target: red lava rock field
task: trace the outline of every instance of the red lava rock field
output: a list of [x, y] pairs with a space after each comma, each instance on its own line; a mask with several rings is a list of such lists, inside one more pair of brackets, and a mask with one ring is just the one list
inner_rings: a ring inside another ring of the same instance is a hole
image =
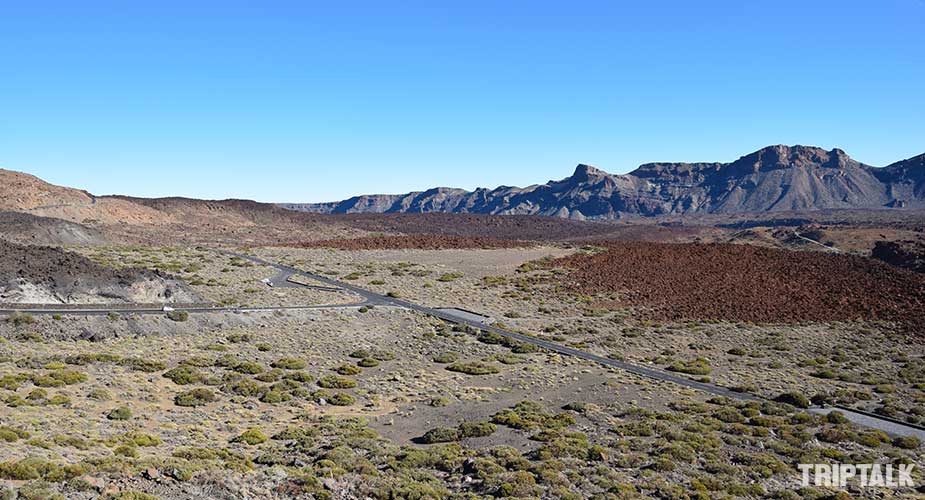
[[515, 248], [533, 245], [532, 243], [515, 240], [509, 240], [481, 237], [468, 237], [425, 234], [396, 236], [371, 236], [348, 239], [333, 239], [298, 243], [292, 246], [307, 248], [333, 248], [345, 250], [413, 249], [433, 250], [448, 249], [482, 249]]
[[571, 269], [567, 279], [572, 290], [583, 293], [618, 292], [620, 304], [645, 307], [654, 318], [675, 320], [686, 319], [718, 319], [736, 321], [791, 323], [815, 321], [870, 320], [894, 321], [919, 333], [925, 323], [925, 276], [893, 267], [868, 258], [812, 252], [797, 252], [734, 244], [672, 244], [637, 242], [613, 242], [605, 244], [607, 251], [595, 254], [578, 254], [556, 260], [553, 264]]

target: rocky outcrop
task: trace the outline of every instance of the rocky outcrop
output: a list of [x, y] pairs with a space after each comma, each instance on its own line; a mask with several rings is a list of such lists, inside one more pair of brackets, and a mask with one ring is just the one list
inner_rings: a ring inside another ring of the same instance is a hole
[[616, 219], [627, 216], [653, 216], [675, 214], [735, 213], [860, 208], [925, 207], [925, 154], [880, 169], [853, 160], [841, 149], [825, 150], [817, 147], [776, 145], [767, 147], [729, 163], [648, 163], [625, 175], [613, 175], [589, 165], [579, 164], [571, 176], [561, 180], [522, 188], [503, 186], [491, 190], [482, 188], [471, 191], [448, 188], [438, 188], [401, 195], [363, 195], [339, 202], [314, 204], [282, 204], [283, 208], [320, 213], [385, 213], [430, 212], [546, 215], [574, 219]]
[[159, 272], [139, 269], [113, 269], [102, 266], [82, 256], [56, 248], [48, 247], [19, 245], [0, 240], [0, 303], [35, 304], [63, 304], [192, 303], [202, 302], [201, 298], [180, 280]]
[[920, 273], [925, 273], [925, 242], [919, 241], [878, 241], [872, 250], [871, 255], [872, 258], [881, 260], [889, 264], [914, 271]]

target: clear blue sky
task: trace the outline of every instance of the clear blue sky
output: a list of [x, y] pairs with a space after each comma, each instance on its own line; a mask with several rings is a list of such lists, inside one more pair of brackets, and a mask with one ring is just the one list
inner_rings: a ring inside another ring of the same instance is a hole
[[0, 167], [29, 172], [56, 183], [85, 188], [97, 194], [180, 195], [210, 198], [240, 197], [269, 201], [328, 201], [363, 193], [401, 192], [441, 185], [464, 187], [531, 184], [567, 176], [579, 161], [621, 174], [646, 161], [729, 161], [766, 145], [780, 143], [840, 147], [860, 161], [880, 166], [925, 151], [925, 4], [922, 0], [761, 2], [617, 1], [521, 1], [321, 2], [299, 1], [0, 1]]

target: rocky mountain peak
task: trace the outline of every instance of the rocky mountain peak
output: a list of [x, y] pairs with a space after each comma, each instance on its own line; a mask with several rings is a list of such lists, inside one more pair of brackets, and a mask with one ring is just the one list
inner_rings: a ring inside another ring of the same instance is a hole
[[608, 173], [590, 165], [584, 164], [579, 164], [571, 177], [572, 180], [579, 182], [586, 182], [592, 179], [597, 179], [605, 177], [609, 175]]
[[783, 145], [771, 145], [763, 148], [741, 158], [737, 161], [728, 165], [738, 171], [746, 170], [754, 172], [793, 168], [809, 168], [818, 167], [843, 169], [851, 165], [857, 166], [862, 165], [850, 158], [843, 150], [836, 148], [829, 151], [819, 147], [798, 145], [791, 146]]

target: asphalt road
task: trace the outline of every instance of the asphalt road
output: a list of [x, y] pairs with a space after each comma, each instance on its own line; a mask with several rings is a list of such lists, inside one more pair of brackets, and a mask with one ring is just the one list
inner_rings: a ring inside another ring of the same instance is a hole
[[[25, 308], [18, 308], [0, 309], [0, 315], [7, 315], [17, 313], [26, 313], [34, 315], [56, 315], [54, 314], [88, 316], [107, 315], [111, 313], [147, 315], [164, 315], [165, 311], [161, 308], [147, 307], [134, 308], [126, 307], [94, 307], [92, 308], [41, 308], [37, 309]], [[187, 307], [177, 306], [175, 310], [193, 313], [204, 313], [227, 312], [237, 313], [296, 310], [321, 310], [347, 308], [354, 308], [372, 304], [365, 301], [345, 304], [319, 305], [285, 306], [230, 307]]]

